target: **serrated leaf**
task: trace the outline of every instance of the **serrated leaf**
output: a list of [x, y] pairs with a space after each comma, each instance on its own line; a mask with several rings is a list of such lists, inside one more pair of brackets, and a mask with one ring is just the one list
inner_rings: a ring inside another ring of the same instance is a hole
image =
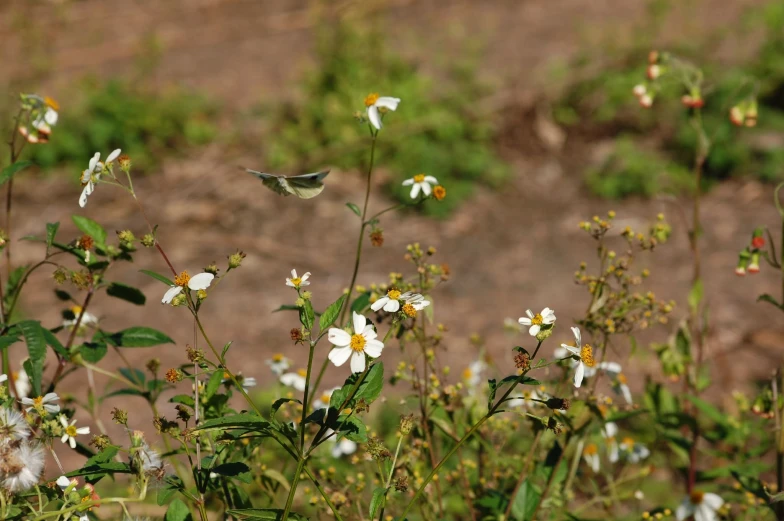
[[169, 505], [169, 506], [164, 517], [164, 521], [193, 521], [193, 518], [189, 509], [179, 498], [175, 498]]
[[164, 481], [163, 487], [158, 490], [157, 500], [158, 506], [163, 506], [173, 494], [184, 489], [184, 484], [181, 478], [175, 475], [167, 475]]
[[344, 303], [348, 295], [343, 294], [324, 311], [320, 317], [319, 322], [319, 328], [321, 332], [332, 326], [337, 319]]
[[380, 487], [374, 489], [372, 497], [369, 508], [369, 517], [372, 521], [375, 519], [381, 509], [385, 507], [386, 503], [386, 496], [388, 489]]
[[697, 409], [714, 422], [720, 425], [727, 427], [730, 425], [725, 414], [709, 403], [693, 395], [685, 394], [685, 398], [689, 400]]
[[163, 333], [152, 328], [138, 326], [129, 328], [107, 336], [107, 340], [117, 347], [149, 347], [167, 343], [175, 344], [173, 340]]
[[69, 354], [68, 352], [53, 332], [45, 328], [42, 328], [42, 332], [44, 336], [46, 343], [59, 355], [67, 358]]
[[355, 415], [343, 416], [338, 417], [335, 425], [331, 427], [338, 432], [337, 440], [341, 439], [344, 437], [352, 441], [359, 443], [364, 443], [368, 441], [367, 432], [367, 428], [363, 421]]
[[152, 271], [148, 270], [139, 270], [140, 272], [149, 276], [169, 286], [173, 286], [175, 285], [173, 281], [162, 275]]
[[146, 297], [139, 289], [117, 282], [112, 282], [109, 286], [106, 291], [108, 295], [138, 305], [144, 305], [146, 301]]
[[106, 243], [107, 233], [103, 227], [100, 224], [93, 220], [84, 216], [72, 215], [72, 219], [74, 223], [79, 230], [93, 238], [98, 246], [105, 247]]
[[16, 324], [22, 332], [26, 342], [30, 359], [38, 361], [46, 358], [46, 342], [40, 321], [27, 320]]
[[357, 297], [354, 301], [351, 306], [351, 311], [359, 313], [366, 309], [370, 303], [370, 293], [363, 293]]
[[25, 169], [35, 164], [31, 161], [27, 160], [20, 160], [22, 161], [17, 161], [6, 167], [0, 172], [0, 186], [11, 180], [13, 176]]
[[349, 209], [359, 217], [361, 218], [361, 211], [357, 205], [353, 203], [349, 202], [345, 204]]
[[774, 297], [769, 294], [763, 294], [758, 297], [757, 302], [764, 301], [762, 302], [767, 302], [773, 305], [779, 309], [784, 311], [784, 304], [778, 302]]
[[522, 484], [512, 501], [512, 506], [511, 513], [512, 517], [518, 521], [529, 521], [531, 520], [538, 505], [541, 495], [527, 479]]
[[315, 318], [315, 314], [310, 300], [305, 300], [303, 306], [299, 308], [299, 315], [300, 321], [305, 329], [312, 330], [314, 324]]
[[214, 419], [207, 420], [193, 430], [225, 429], [240, 428], [250, 430], [263, 431], [270, 427], [270, 422], [255, 414], [247, 413], [242, 413]]
[[97, 342], [93, 341], [94, 342], [86, 342], [78, 347], [78, 351], [84, 360], [94, 364], [100, 361], [107, 353], [108, 349], [106, 343], [101, 341]]
[[383, 385], [383, 379], [384, 371], [383, 362], [376, 362], [369, 370], [363, 381], [358, 387], [354, 396], [349, 399], [352, 390], [363, 373], [356, 373], [351, 375], [344, 383], [343, 387], [334, 391], [330, 398], [330, 407], [338, 411], [348, 407], [354, 407], [359, 399], [364, 399], [367, 404], [371, 403], [380, 395]]

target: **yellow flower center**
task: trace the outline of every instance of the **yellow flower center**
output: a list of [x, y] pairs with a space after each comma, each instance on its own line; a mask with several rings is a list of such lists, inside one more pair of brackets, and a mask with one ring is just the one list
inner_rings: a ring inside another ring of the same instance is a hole
[[387, 294], [387, 297], [392, 300], [398, 300], [401, 294], [401, 292], [397, 290], [393, 289], [390, 289]]
[[630, 448], [633, 447], [634, 443], [634, 439], [630, 437], [626, 437], [622, 439], [622, 444]]
[[424, 182], [425, 178], [425, 175], [423, 174], [418, 174], [413, 177], [413, 178], [416, 183], [420, 183]]
[[537, 313], [531, 320], [532, 324], [535, 325], [542, 325], [543, 323], [543, 319], [542, 315]]
[[190, 279], [190, 276], [187, 271], [183, 271], [183, 272], [176, 276], [174, 281], [175, 285], [183, 287], [187, 285]]
[[326, 394], [322, 394], [320, 398], [320, 401], [324, 403], [329, 403], [331, 398], [328, 394], [324, 393]]
[[463, 378], [465, 379], [469, 379], [472, 377], [473, 373], [470, 368], [466, 368], [463, 372]]
[[627, 383], [627, 379], [625, 375], [621, 373], [619, 373], [617, 377], [618, 382], [621, 384], [626, 385]]
[[365, 348], [366, 341], [365, 337], [360, 334], [354, 334], [351, 338], [350, 345], [351, 349], [356, 352], [360, 353], [364, 351], [364, 346]]
[[306, 377], [307, 375], [307, 370], [303, 368], [304, 369], [299, 369], [297, 372], [298, 375], [302, 377]]
[[223, 375], [223, 379], [226, 380], [228, 380], [230, 378], [230, 374], [228, 372], [224, 371]]
[[80, 316], [82, 312], [82, 307], [77, 305], [75, 305], [71, 307], [70, 310], [74, 315], [76, 317]]
[[302, 281], [301, 277], [299, 277], [291, 279], [291, 283], [296, 287], [299, 287]]
[[43, 404], [43, 397], [41, 396], [39, 396], [33, 399], [33, 404], [35, 408], [40, 409]]
[[412, 318], [416, 316], [417, 311], [412, 304], [408, 303], [407, 302], [402, 308], [403, 313], [408, 316]]
[[369, 107], [375, 105], [379, 98], [380, 97], [378, 93], [371, 93], [366, 96], [366, 97], [364, 101], [366, 107]]
[[695, 490], [691, 492], [690, 497], [690, 502], [695, 505], [698, 505], [702, 503], [704, 496], [704, 492]]
[[439, 185], [437, 185], [433, 190], [433, 195], [435, 199], [439, 201], [443, 200], [446, 196], [446, 190], [443, 186]]
[[278, 354], [274, 354], [272, 357], [273, 362], [279, 363], [280, 362], [283, 360], [283, 355], [279, 353]]
[[596, 363], [593, 354], [593, 350], [590, 345], [586, 344], [581, 348], [580, 357], [582, 361], [586, 366], [590, 367], [594, 367]]
[[65, 432], [69, 437], [73, 437], [77, 436], [77, 430], [75, 426], [71, 425], [65, 428]]
[[44, 103], [51, 108], [56, 111], [59, 111], [60, 108], [58, 103], [52, 98], [48, 96], [44, 98]]
[[592, 456], [598, 454], [598, 448], [596, 444], [591, 443], [591, 444], [586, 445], [584, 449], [584, 454], [587, 455]]

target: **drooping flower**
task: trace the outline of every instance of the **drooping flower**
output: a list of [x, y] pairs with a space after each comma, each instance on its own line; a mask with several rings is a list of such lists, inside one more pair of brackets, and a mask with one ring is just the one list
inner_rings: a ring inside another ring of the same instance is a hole
[[121, 153], [121, 149], [116, 149], [107, 156], [105, 163], [100, 161], [100, 152], [96, 152], [90, 160], [88, 164], [88, 168], [83, 171], [81, 177], [81, 181], [83, 188], [79, 201], [79, 206], [83, 208], [86, 204], [88, 196], [92, 194], [95, 188], [95, 184], [99, 181], [105, 166], [113, 162]]
[[55, 402], [59, 401], [59, 396], [55, 393], [52, 392], [45, 395], [34, 398], [23, 397], [21, 400], [21, 404], [28, 406], [25, 411], [29, 412], [35, 409], [42, 417], [47, 413], [56, 413], [60, 411], [60, 406]]
[[338, 367], [342, 365], [351, 357], [350, 365], [352, 373], [364, 372], [366, 365], [365, 355], [375, 358], [380, 356], [384, 346], [383, 342], [377, 339], [377, 334], [372, 325], [368, 323], [363, 315], [353, 312], [353, 335], [342, 329], [330, 328], [327, 339], [335, 346], [328, 354], [328, 358]]
[[622, 367], [616, 362], [603, 362], [598, 365], [598, 369], [605, 371], [611, 379], [612, 389], [618, 394], [622, 395], [624, 399], [629, 405], [633, 404], [633, 399], [626, 377], [622, 372]]
[[40, 444], [34, 443], [22, 443], [17, 448], [14, 444], [6, 443], [0, 447], [0, 459], [3, 463], [4, 472], [0, 473], [3, 488], [12, 493], [24, 492], [37, 484], [44, 468], [45, 456], [44, 448]]
[[302, 277], [298, 277], [296, 269], [291, 269], [291, 278], [286, 278], [286, 285], [292, 287], [296, 289], [306, 286], [310, 285], [310, 282], [308, 280], [311, 274], [310, 272], [306, 272]]
[[692, 517], [696, 521], [716, 521], [718, 518], [717, 511], [724, 505], [724, 500], [716, 494], [712, 493], [705, 493], [701, 491], [694, 490], [682, 503], [676, 510], [676, 517], [678, 521], [683, 521]]
[[529, 327], [529, 334], [535, 337], [543, 327], [550, 326], [556, 322], [556, 317], [554, 311], [547, 307], [542, 310], [542, 312], [534, 315], [530, 309], [526, 311], [527, 317], [521, 317], [518, 321], [520, 325]]
[[619, 461], [619, 446], [617, 441], [618, 427], [614, 422], [607, 422], [604, 426], [601, 432], [607, 446], [608, 459], [611, 463], [615, 463]]
[[366, 107], [368, 119], [373, 126], [379, 131], [382, 127], [382, 118], [379, 110], [380, 108], [388, 110], [395, 111], [400, 101], [400, 98], [381, 96], [377, 93], [372, 93], [367, 95], [364, 101]]
[[618, 446], [626, 458], [629, 462], [635, 464], [645, 459], [650, 455], [650, 451], [644, 444], [637, 442], [632, 437], [624, 437]]
[[589, 443], [584, 446], [583, 452], [583, 460], [587, 463], [594, 473], [599, 473], [601, 466], [598, 447], [595, 443]]
[[593, 349], [589, 344], [582, 344], [580, 329], [576, 327], [571, 327], [575, 338], [575, 346], [571, 346], [566, 344], [561, 344], [561, 348], [565, 349], [571, 353], [580, 357], [576, 367], [574, 378], [574, 387], [579, 388], [586, 373], [587, 369], [593, 370], [596, 364], [593, 354]]
[[13, 409], [4, 407], [0, 407], [0, 440], [17, 440], [26, 439], [30, 434], [29, 426], [25, 420], [24, 416], [20, 413]]
[[186, 270], [175, 277], [175, 285], [169, 288], [164, 295], [161, 302], [164, 304], [169, 304], [186, 286], [190, 289], [195, 291], [204, 290], [208, 288], [215, 276], [212, 273], [204, 272], [191, 277]]
[[280, 377], [280, 382], [288, 387], [292, 387], [298, 391], [302, 392], [305, 390], [307, 373], [306, 369], [300, 369], [296, 372], [283, 373]]
[[27, 397], [30, 393], [32, 389], [29, 378], [24, 368], [21, 368], [18, 373], [13, 373], [14, 377], [14, 386], [18, 394], [17, 398]]
[[273, 373], [279, 376], [289, 369], [291, 365], [291, 360], [286, 357], [282, 354], [278, 353], [273, 355], [271, 359], [264, 360], [265, 362], [270, 368]]
[[402, 182], [402, 186], [411, 186], [410, 197], [415, 200], [421, 191], [425, 196], [429, 196], [432, 190], [431, 185], [437, 185], [438, 182], [436, 178], [432, 176], [423, 174], [418, 174], [413, 177]]
[[78, 435], [89, 434], [91, 428], [87, 427], [83, 427], [77, 428], [75, 425], [76, 421], [75, 419], [69, 424], [65, 415], [60, 415], [59, 420], [64, 429], [64, 433], [61, 438], [61, 443], [68, 443], [72, 449], [76, 449], [76, 442], [75, 437]]

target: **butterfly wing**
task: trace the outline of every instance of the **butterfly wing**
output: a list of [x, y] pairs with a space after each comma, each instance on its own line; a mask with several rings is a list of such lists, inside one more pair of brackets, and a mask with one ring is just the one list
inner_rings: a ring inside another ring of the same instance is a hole
[[249, 169], [246, 169], [247, 172], [262, 180], [264, 186], [277, 193], [286, 196], [290, 195], [290, 191], [286, 187], [285, 177], [253, 170]]
[[281, 179], [281, 183], [286, 190], [300, 198], [305, 199], [310, 199], [320, 194], [324, 189], [323, 179], [328, 175], [329, 170], [319, 172], [300, 175], [288, 177]]

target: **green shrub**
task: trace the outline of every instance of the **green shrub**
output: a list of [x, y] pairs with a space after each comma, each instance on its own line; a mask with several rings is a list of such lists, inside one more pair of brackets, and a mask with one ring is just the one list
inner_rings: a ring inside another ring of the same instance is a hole
[[480, 184], [499, 185], [508, 175], [508, 168], [497, 156], [492, 146], [495, 130], [475, 104], [487, 90], [475, 77], [473, 65], [468, 62], [451, 65], [438, 73], [442, 79], [436, 80], [424, 74], [417, 65], [388, 50], [380, 34], [372, 30], [361, 30], [353, 26], [339, 25], [322, 31], [317, 42], [317, 67], [303, 78], [301, 98], [273, 109], [268, 158], [270, 167], [296, 172], [319, 168], [326, 164], [349, 170], [365, 169], [368, 161], [367, 132], [354, 116], [359, 111], [364, 114], [363, 98], [370, 92], [402, 98], [400, 108], [388, 117], [396, 123], [385, 128], [378, 141], [377, 159], [382, 158], [394, 177], [388, 190], [403, 200], [408, 199], [408, 191], [399, 184], [405, 179], [422, 172], [435, 176], [450, 190], [447, 199], [438, 205], [428, 205], [427, 212], [444, 215], [461, 200], [469, 196], [474, 186]]

